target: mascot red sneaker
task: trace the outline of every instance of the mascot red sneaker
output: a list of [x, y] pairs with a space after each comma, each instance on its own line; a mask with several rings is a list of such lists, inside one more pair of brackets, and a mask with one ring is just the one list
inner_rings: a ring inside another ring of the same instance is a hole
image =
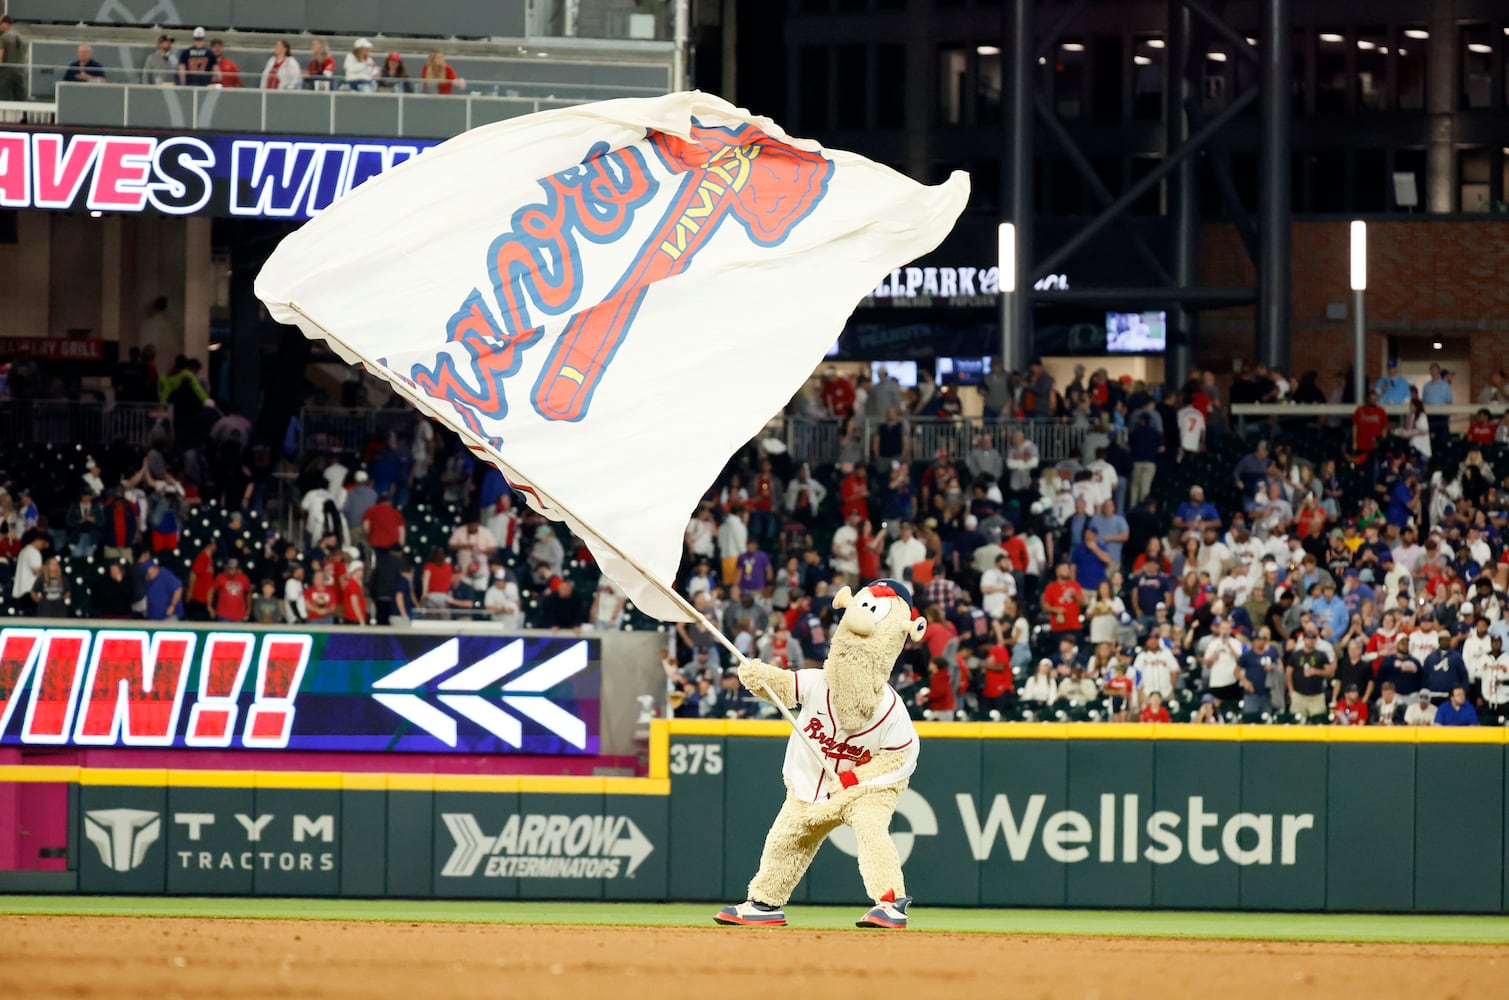
[[[833, 607], [845, 613], [833, 633], [829, 655], [822, 668], [794, 672], [753, 660], [739, 667], [740, 679], [753, 694], [769, 701], [769, 691], [788, 708], [800, 707], [798, 726], [789, 739], [783, 769], [787, 798], [765, 841], [758, 871], [750, 883], [746, 902], [720, 910], [714, 919], [722, 925], [779, 926], [786, 924], [783, 908], [827, 835], [839, 825], [849, 825], [857, 836], [859, 871], [874, 906], [857, 921], [860, 927], [905, 929], [910, 898], [906, 895], [900, 861], [888, 831], [896, 804], [918, 762], [918, 738], [906, 709], [887, 681], [906, 641], [921, 641], [927, 622], [914, 611], [907, 586], [892, 580], [879, 580], [853, 594], [845, 586], [834, 596]], [[838, 776], [838, 788], [800, 741], [809, 741], [820, 750]]]

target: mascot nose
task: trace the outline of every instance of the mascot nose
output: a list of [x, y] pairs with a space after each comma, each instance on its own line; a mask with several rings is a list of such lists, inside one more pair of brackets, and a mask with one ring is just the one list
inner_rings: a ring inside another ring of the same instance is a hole
[[845, 611], [842, 621], [842, 626], [862, 637], [868, 637], [874, 633], [877, 623], [873, 613], [869, 608], [857, 604], [849, 606]]

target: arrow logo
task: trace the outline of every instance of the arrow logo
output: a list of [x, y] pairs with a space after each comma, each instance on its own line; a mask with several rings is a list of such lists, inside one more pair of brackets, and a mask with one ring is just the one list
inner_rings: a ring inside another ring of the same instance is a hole
[[583, 639], [503, 684], [500, 702], [491, 701], [477, 693], [524, 668], [524, 640], [514, 640], [440, 682], [434, 704], [425, 698], [425, 686], [459, 666], [459, 638], [451, 638], [373, 683], [373, 699], [450, 747], [458, 745], [458, 715], [513, 747], [523, 746], [522, 720], [502, 707], [510, 708], [581, 750], [587, 746], [588, 728], [584, 721], [545, 697], [546, 691], [586, 669], [589, 663], [588, 643]]
[[[539, 877], [602, 877], [584, 872], [578, 874], [569, 863], [570, 859], [593, 858], [621, 858], [627, 864], [622, 877], [631, 877], [654, 850], [654, 845], [630, 818], [621, 816], [580, 815], [574, 817], [558, 815], [516, 815], [509, 817], [500, 833], [494, 836], [486, 835], [472, 813], [445, 813], [441, 817], [454, 842], [453, 849], [440, 873], [444, 877], [472, 877], [489, 856], [561, 859], [557, 864], [543, 868]], [[487, 875], [497, 874], [489, 864]]]

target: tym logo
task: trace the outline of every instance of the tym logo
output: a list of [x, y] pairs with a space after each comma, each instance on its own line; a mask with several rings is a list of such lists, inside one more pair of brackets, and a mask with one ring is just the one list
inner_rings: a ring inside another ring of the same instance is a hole
[[159, 812], [127, 808], [88, 810], [84, 816], [84, 834], [98, 850], [102, 863], [113, 871], [124, 873], [135, 869], [142, 863], [148, 850], [161, 837], [161, 818]]
[[625, 861], [624, 877], [630, 877], [655, 848], [630, 818], [617, 816], [511, 815], [498, 836], [486, 836], [472, 814], [441, 814], [455, 846], [440, 874], [444, 877], [471, 877], [486, 857], [485, 877], [582, 878], [617, 878]]
[[1186, 813], [1156, 810], [1140, 823], [1140, 796], [1101, 794], [1095, 823], [1083, 813], [1068, 809], [1044, 816], [1046, 795], [1032, 794], [1019, 818], [1006, 794], [996, 795], [982, 823], [972, 796], [961, 794], [955, 796], [966, 836], [976, 861], [989, 860], [997, 837], [1004, 839], [1012, 862], [1026, 861], [1036, 837], [1049, 860], [1071, 864], [1088, 860], [1093, 852], [1100, 863], [1136, 863], [1143, 857], [1155, 864], [1171, 864], [1186, 855], [1196, 864], [1213, 865], [1224, 859], [1238, 865], [1272, 865], [1277, 841], [1279, 865], [1295, 865], [1299, 835], [1315, 828], [1315, 814], [1236, 813], [1223, 820], [1219, 813], [1205, 811], [1203, 796], [1189, 797]]
[[[694, 124], [686, 138], [651, 130], [643, 142], [611, 151], [605, 142], [594, 144], [581, 164], [539, 180], [544, 199], [519, 208], [490, 246], [485, 260], [491, 294], [472, 287], [446, 323], [448, 347], [429, 364], [413, 364], [403, 378], [408, 385], [453, 405], [471, 432], [484, 433], [480, 417], [499, 422], [508, 415], [504, 384], [520, 370], [524, 353], [543, 338], [545, 318], [569, 316], [550, 348], [531, 393], [531, 406], [547, 421], [579, 421], [586, 416], [594, 394], [629, 332], [651, 287], [686, 272], [727, 221], [734, 221], [756, 247], [778, 247], [823, 198], [834, 165], [822, 155], [782, 143], [749, 124], [727, 129]], [[602, 250], [627, 240], [641, 210], [658, 203], [661, 212], [635, 240], [637, 250], [627, 263], [604, 272]], [[601, 301], [579, 306], [588, 279], [612, 286]]]

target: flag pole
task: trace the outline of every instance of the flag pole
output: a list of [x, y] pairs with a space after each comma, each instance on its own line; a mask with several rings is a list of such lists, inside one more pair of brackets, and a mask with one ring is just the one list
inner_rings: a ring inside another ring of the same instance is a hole
[[[551, 496], [531, 483], [531, 490], [556, 510], [568, 512], [579, 525], [652, 584], [675, 605], [699, 624], [742, 665], [749, 659], [697, 608], [684, 597], [647, 570], [635, 559]], [[479, 435], [458, 421], [453, 422], [454, 413], [439, 407], [431, 409], [431, 400], [416, 392], [401, 380], [385, 379], [398, 394], [407, 398], [416, 409], [437, 419], [465, 440], [470, 440], [474, 447], [493, 457], [492, 463], [507, 477], [513, 471]], [[333, 335], [296, 303], [288, 301], [287, 306], [323, 335], [324, 339], [339, 346], [350, 355], [360, 358], [369, 371], [382, 375], [386, 368], [371, 361]], [[830, 762], [810, 740], [798, 739], [836, 788], [843, 786]], [[799, 735], [799, 722], [766, 684], [761, 684], [767, 699]], [[527, 477], [515, 473], [515, 478], [522, 480]]]

